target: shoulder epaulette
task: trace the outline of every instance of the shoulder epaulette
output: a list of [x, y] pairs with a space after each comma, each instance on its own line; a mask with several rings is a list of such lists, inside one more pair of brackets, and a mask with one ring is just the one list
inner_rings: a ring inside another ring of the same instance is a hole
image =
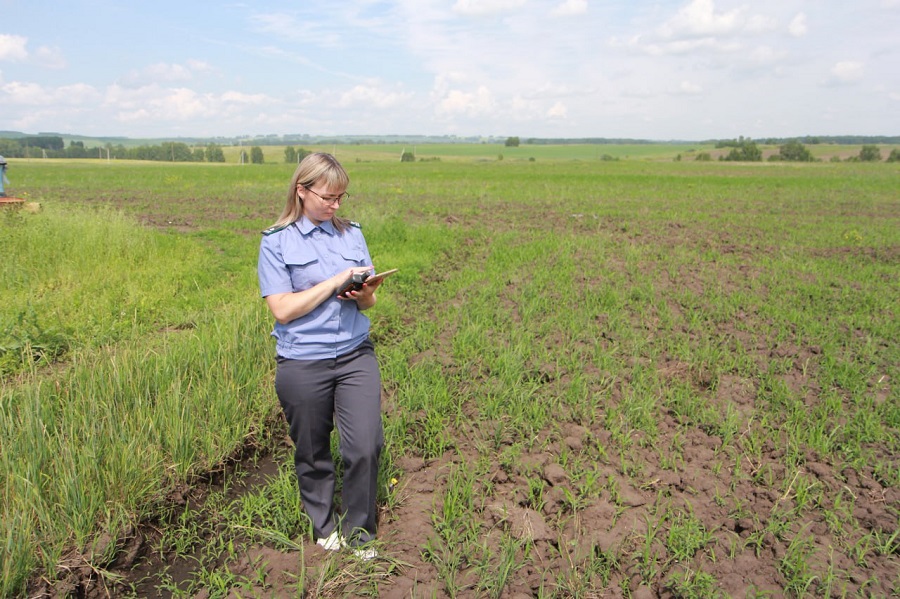
[[354, 221], [350, 221], [350, 225], [361, 230], [362, 226], [359, 222]]
[[267, 236], [284, 229], [289, 225], [282, 225], [280, 226], [273, 226], [269, 228], [264, 230], [260, 233]]

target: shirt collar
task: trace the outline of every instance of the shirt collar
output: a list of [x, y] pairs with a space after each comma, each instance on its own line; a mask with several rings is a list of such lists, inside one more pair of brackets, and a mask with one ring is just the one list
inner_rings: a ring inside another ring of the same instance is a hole
[[318, 228], [330, 235], [334, 235], [335, 231], [331, 221], [325, 221], [317, 226], [304, 215], [296, 222], [297, 227], [303, 235], [308, 235], [317, 228]]

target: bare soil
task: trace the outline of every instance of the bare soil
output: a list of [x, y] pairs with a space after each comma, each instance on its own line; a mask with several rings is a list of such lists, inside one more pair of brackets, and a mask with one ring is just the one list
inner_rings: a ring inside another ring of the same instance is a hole
[[[739, 550], [734, 558], [728, 558], [728, 547], [745, 542], [768, 526], [767, 516], [780, 504], [791, 505], [791, 494], [733, 477], [731, 468], [712, 469], [720, 440], [695, 428], [684, 440], [684, 470], [680, 472], [655, 468], [659, 455], [652, 446], [643, 451], [648, 466], [637, 485], [614, 465], [598, 463], [600, 477], [618, 482], [618, 499], [606, 494], [575, 515], [565, 511], [565, 489], [575, 490], [555, 459], [563, 445], [572, 452], [587, 452], [609, 441], [609, 432], [569, 422], [541, 435], [546, 437], [542, 452], [521, 456], [522, 471], [494, 467], [491, 472], [492, 496], [479, 516], [488, 541], [501, 529], [534, 544], [528, 566], [512, 574], [503, 597], [532, 597], [553, 591], [557, 576], [596, 558], [599, 552], [624, 556], [607, 585], [586, 595], [596, 597], [635, 597], [677, 597], [658, 580], [646, 586], [629, 556], [638, 551], [648, 523], [654, 520], [653, 507], [661, 493], [690, 510], [712, 531], [722, 559], [703, 562], [702, 569], [719, 581], [718, 591], [728, 597], [783, 596], [785, 580], [779, 565], [789, 549], [787, 541], [766, 533], [753, 548]], [[411, 455], [400, 459], [399, 506], [381, 514], [379, 535], [391, 563], [366, 565], [367, 573], [379, 572], [378, 597], [448, 597], [436, 567], [423, 558], [424, 543], [434, 534], [432, 514], [441, 503], [449, 469], [477, 453], [471, 444], [481, 436], [475, 427], [456, 437], [460, 451], [430, 461]], [[186, 581], [196, 568], [196, 562], [151, 553], [162, 523], [147, 523], [126, 539], [121, 539], [118, 557], [105, 571], [124, 578], [118, 583], [89, 566], [85, 560], [73, 554], [67, 564], [68, 574], [54, 584], [38, 583], [31, 587], [28, 597], [173, 597], [171, 590], [160, 588], [157, 575], [165, 570], [175, 583]], [[334, 555], [309, 542], [303, 552], [283, 551], [267, 545], [243, 544], [236, 538], [238, 560], [229, 560], [228, 569], [239, 577], [251, 577], [263, 569], [265, 584], [231, 591], [232, 597], [294, 597], [302, 563], [308, 580], [315, 580], [323, 570], [334, 568]], [[900, 492], [882, 486], [870, 472], [840, 471], [811, 457], [804, 469], [828, 490], [829, 495], [844, 494], [855, 501], [854, 515], [864, 532], [881, 531], [888, 535], [896, 533]], [[792, 522], [791, 531], [809, 531], [815, 539], [815, 555], [831, 556], [833, 569], [850, 574], [846, 594], [887, 598], [896, 592], [890, 585], [897, 575], [897, 556], [867, 556], [864, 564], [854, 563], [841, 552], [828, 550], [839, 542], [825, 518]], [[235, 498], [274, 477], [280, 460], [290, 460], [286, 441], [276, 453], [256, 459], [244, 480], [229, 493]], [[735, 376], [721, 382], [715, 398], [748, 407], [753, 404], [754, 383]], [[331, 596], [358, 596], [365, 593], [350, 583], [351, 573], [361, 566], [350, 555], [341, 555], [339, 568], [347, 568], [346, 577], [337, 576]], [[545, 504], [539, 512], [527, 506], [528, 474], [538, 471], [549, 486]], [[767, 443], [761, 462], [746, 465], [749, 469], [783, 471], [781, 447], [773, 440]], [[177, 489], [169, 496], [173, 505], [200, 504], [212, 486]], [[739, 514], [715, 500], [716, 489], [726, 489], [733, 483], [746, 508]], [[472, 589], [457, 596], [479, 596], [473, 568], [461, 571], [459, 583]], [[667, 413], [659, 424], [663, 435], [675, 435], [681, 429], [675, 416]], [[659, 365], [667, 377], [693, 376], [675, 361]]]

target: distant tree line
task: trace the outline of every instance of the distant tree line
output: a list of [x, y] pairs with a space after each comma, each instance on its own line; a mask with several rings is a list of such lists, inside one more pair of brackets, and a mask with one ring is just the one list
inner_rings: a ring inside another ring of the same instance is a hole
[[13, 147], [19, 145], [25, 148], [30, 147], [42, 150], [64, 150], [64, 141], [62, 137], [56, 136], [33, 136], [19, 139], [0, 139], [0, 145], [4, 142], [13, 142], [8, 147]]
[[608, 145], [632, 145], [655, 144], [662, 143], [656, 141], [640, 139], [618, 138], [529, 138], [523, 143], [531, 145], [566, 145], [585, 144]]
[[893, 145], [900, 144], [900, 136], [870, 136], [845, 135], [841, 136], [808, 136], [793, 138], [768, 138], [761, 143], [768, 145], [780, 145], [792, 141], [796, 141], [808, 145], [828, 144], [849, 145], [881, 144], [888, 145]]
[[203, 147], [193, 147], [181, 142], [164, 142], [160, 144], [129, 147], [120, 144], [91, 147], [86, 147], [83, 141], [71, 141], [66, 147], [62, 137], [54, 136], [35, 136], [16, 139], [8, 138], [0, 138], [0, 154], [8, 158], [43, 158], [120, 159], [183, 162], [225, 162], [224, 152], [219, 144], [211, 143]]
[[[226, 162], [222, 146], [216, 143], [209, 143], [204, 146], [191, 146], [182, 142], [164, 142], [160, 144], [129, 147], [119, 144], [108, 143], [104, 146], [86, 147], [83, 141], [70, 141], [66, 147], [62, 137], [45, 135], [16, 138], [0, 138], [0, 155], [9, 158], [45, 158], [118, 159], [178, 162]], [[715, 147], [719, 149], [731, 148], [727, 154], [719, 156], [720, 161], [758, 162], [764, 160], [762, 151], [754, 140], [742, 136], [736, 139], [716, 141]], [[817, 160], [806, 147], [803, 140], [808, 138], [781, 140], [778, 154], [768, 156], [769, 161], [813, 162]], [[883, 159], [881, 151], [876, 143], [865, 143], [858, 155], [845, 159], [854, 162], [879, 162]], [[263, 164], [265, 160], [262, 148], [258, 146], [251, 146], [249, 154], [242, 147], [239, 159], [241, 163]], [[310, 152], [306, 150], [287, 145], [284, 151], [284, 162], [297, 163]], [[577, 143], [654, 143], [636, 140], [619, 140], [596, 138], [584, 138]], [[857, 140], [870, 138], [846, 136], [829, 138], [811, 138], [817, 143], [840, 139], [840, 143], [855, 145]], [[900, 150], [893, 148], [885, 162], [900, 162]], [[520, 137], [509, 137], [504, 144], [508, 147], [517, 147], [520, 143]], [[900, 144], [900, 137], [882, 137], [883, 143]], [[695, 160], [711, 160], [712, 156], [705, 151], [696, 155]], [[416, 161], [413, 152], [405, 152], [400, 161]], [[564, 143], [568, 140], [537, 140], [537, 143]], [[771, 140], [766, 140], [765, 145], [774, 145]], [[831, 161], [840, 161], [839, 157], [834, 156]], [[531, 138], [528, 143], [536, 142]]]
[[[720, 141], [716, 143], [716, 148], [731, 148], [728, 154], [719, 156], [719, 161], [732, 161], [755, 162], [762, 161], [763, 157], [762, 151], [752, 139], [741, 137], [737, 139]], [[782, 143], [779, 147], [779, 153], [768, 156], [768, 161], [813, 162], [817, 160], [801, 141], [794, 139]], [[876, 144], [863, 144], [858, 155], [849, 157], [845, 160], [851, 162], [882, 162], [882, 153]], [[894, 147], [885, 162], [900, 162], [900, 150]], [[709, 160], [711, 156], [707, 153], [697, 155], [697, 160]], [[840, 157], [835, 156], [830, 159], [834, 162], [840, 162]]]
[[[851, 145], [873, 144], [892, 145], [900, 144], [900, 136], [874, 136], [843, 135], [839, 136], [809, 136], [785, 138], [767, 138], [758, 142], [767, 145], [781, 145], [792, 141], [796, 141], [808, 145], [828, 144]], [[671, 140], [665, 141], [624, 138], [527, 138], [522, 142], [530, 145], [565, 145], [569, 144], [628, 145], [634, 145], [668, 143], [697, 143], [697, 140]], [[737, 142], [737, 140], [702, 139], [702, 143], [724, 144], [721, 148]]]
[[[182, 142], [166, 142], [156, 145], [145, 145], [133, 147], [108, 143], [104, 146], [86, 147], [83, 141], [71, 141], [65, 147], [63, 138], [58, 136], [36, 136], [20, 138], [0, 138], [0, 155], [9, 158], [45, 158], [116, 159], [178, 162], [225, 162], [223, 147], [216, 143], [209, 143], [203, 146], [190, 146]], [[252, 146], [248, 151], [241, 147], [239, 158], [240, 163], [263, 164], [266, 160], [261, 146]], [[286, 146], [284, 152], [284, 162], [289, 163], [297, 163], [310, 153], [307, 149]]]

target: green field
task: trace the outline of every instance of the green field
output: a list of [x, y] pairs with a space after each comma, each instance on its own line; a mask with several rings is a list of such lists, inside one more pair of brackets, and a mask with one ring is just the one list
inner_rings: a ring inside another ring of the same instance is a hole
[[[709, 153], [714, 160], [728, 154], [729, 148], [715, 148], [715, 143], [694, 143], [596, 144], [572, 144], [560, 145], [522, 144], [513, 148], [497, 143], [471, 144], [406, 144], [296, 145], [291, 147], [333, 153], [346, 162], [398, 161], [404, 152], [412, 152], [418, 161], [431, 161], [435, 160], [468, 162], [475, 161], [576, 161], [621, 160], [658, 162], [675, 160], [692, 161], [701, 153]], [[817, 160], [828, 161], [834, 158], [845, 160], [859, 155], [860, 145], [812, 144], [806, 147]], [[278, 163], [284, 160], [284, 146], [261, 146], [266, 163]], [[249, 146], [232, 146], [223, 148], [227, 163], [238, 163], [241, 149], [249, 155]], [[766, 161], [770, 156], [779, 154], [779, 146], [762, 144], [760, 148]], [[882, 145], [880, 150], [884, 160], [896, 146]]]
[[900, 295], [900, 172], [895, 164], [693, 162], [689, 146], [426, 146], [414, 148], [421, 162], [399, 163], [402, 146], [313, 147], [337, 153], [352, 177], [344, 215], [362, 223], [376, 267], [401, 269], [383, 286], [370, 316], [383, 373], [386, 444], [379, 496], [381, 559], [369, 564], [317, 551], [299, 504], [274, 391], [270, 316], [256, 293], [258, 235], [281, 211], [292, 165], [279, 164], [283, 149], [263, 164], [226, 165], [32, 160], [11, 163], [9, 191], [41, 206], [37, 213], [11, 209], [0, 211], [0, 500], [0, 596], [51, 594], [179, 597], [372, 595], [458, 597], [735, 596], [886, 596], [900, 586], [900, 411], [897, 300]]
[[[403, 152], [412, 152], [418, 161], [437, 160], [459, 162], [508, 160], [513, 161], [536, 161], [540, 160], [565, 161], [596, 161], [605, 158], [648, 160], [672, 160], [680, 153], [689, 156], [691, 152], [713, 150], [713, 144], [597, 144], [541, 145], [522, 144], [514, 148], [495, 143], [473, 144], [404, 144], [384, 143], [379, 144], [323, 145], [313, 144], [309, 145], [297, 144], [294, 148], [332, 153], [347, 163], [378, 161], [399, 161]], [[284, 146], [262, 146], [265, 161], [275, 163], [284, 161]], [[241, 149], [249, 154], [249, 147], [230, 146], [223, 148], [227, 163], [238, 162]]]

